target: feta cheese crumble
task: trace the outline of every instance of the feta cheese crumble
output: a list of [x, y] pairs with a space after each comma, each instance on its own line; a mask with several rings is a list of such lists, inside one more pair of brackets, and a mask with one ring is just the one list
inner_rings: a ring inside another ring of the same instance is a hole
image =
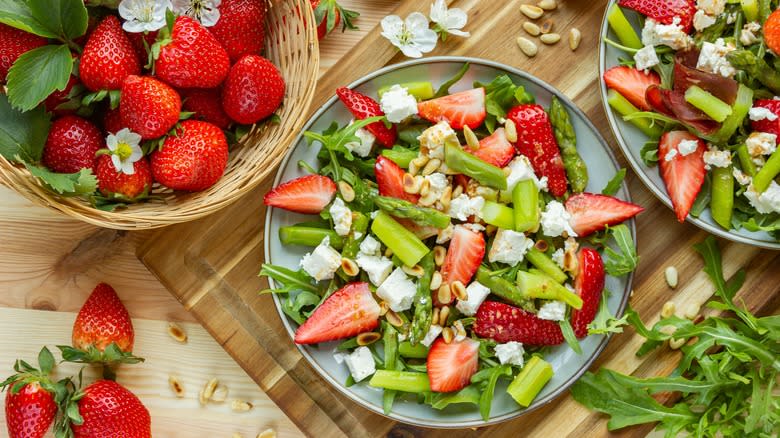
[[751, 121], [760, 121], [764, 120], [775, 121], [779, 117], [775, 113], [768, 109], [764, 107], [752, 107], [749, 111], [749, 117]]
[[447, 227], [438, 231], [436, 241], [437, 244], [442, 244], [447, 242], [451, 240], [454, 230], [454, 226], [451, 222]]
[[708, 14], [713, 16], [717, 16], [723, 13], [725, 9], [726, 0], [697, 0], [696, 8]]
[[665, 45], [677, 50], [686, 49], [693, 45], [693, 41], [682, 28], [679, 17], [675, 17], [672, 24], [666, 25], [657, 22], [650, 18], [646, 19], [641, 38], [643, 45], [648, 46]]
[[759, 40], [758, 33], [761, 29], [761, 25], [757, 22], [750, 22], [745, 24], [743, 28], [740, 32], [739, 40], [744, 46], [748, 46], [757, 43]]
[[494, 348], [495, 353], [501, 364], [510, 364], [522, 367], [524, 364], [524, 357], [523, 359], [524, 351], [523, 344], [515, 341], [511, 341], [503, 344], [497, 344]]
[[524, 233], [503, 229], [499, 229], [496, 234], [491, 248], [489, 254], [489, 261], [492, 263], [499, 262], [514, 266], [523, 261], [525, 253], [533, 246], [534, 242], [530, 239], [526, 237]]
[[698, 149], [699, 143], [697, 140], [683, 140], [678, 143], [677, 149], [682, 156], [687, 156], [693, 153]]
[[733, 77], [737, 70], [730, 64], [726, 58], [727, 54], [736, 49], [730, 42], [727, 46], [723, 38], [718, 38], [715, 43], [705, 42], [702, 45], [696, 68], [708, 72], [720, 75], [726, 77]]
[[336, 197], [329, 209], [329, 211], [334, 223], [334, 229], [338, 235], [345, 236], [349, 233], [352, 223], [352, 212], [344, 203], [341, 198]]
[[364, 346], [362, 346], [357, 348], [350, 354], [344, 357], [344, 361], [347, 365], [350, 372], [355, 381], [359, 382], [375, 373], [376, 369], [373, 357], [369, 348]]
[[708, 14], [703, 10], [697, 10], [693, 18], [693, 26], [697, 31], [701, 31], [711, 26], [716, 23], [718, 18]]
[[446, 121], [441, 121], [436, 124], [424, 130], [418, 138], [420, 145], [420, 150], [421, 154], [433, 158], [444, 160], [444, 149], [446, 143], [450, 143], [459, 144], [457, 136], [455, 132]]
[[656, 52], [654, 47], [648, 45], [637, 51], [634, 55], [635, 66], [638, 70], [642, 71], [646, 71], [659, 63], [659, 59]]
[[389, 122], [395, 123], [399, 123], [408, 117], [417, 114], [417, 100], [409, 93], [407, 89], [395, 83], [391, 88], [384, 92], [380, 100], [380, 107]]
[[705, 168], [708, 170], [713, 166], [718, 167], [726, 167], [730, 166], [732, 161], [730, 152], [725, 150], [723, 151], [716, 149], [711, 149], [705, 152], [704, 155]]
[[559, 248], [555, 250], [551, 256], [552, 260], [562, 269], [564, 268], [564, 250], [563, 248]]
[[372, 284], [376, 286], [381, 285], [390, 274], [393, 268], [392, 261], [387, 257], [372, 255], [368, 255], [362, 252], [359, 252], [356, 258], [356, 262], [360, 268], [366, 272]]
[[678, 150], [674, 148], [671, 148], [664, 157], [664, 160], [667, 162], [671, 162], [678, 154]]
[[381, 246], [380, 242], [370, 235], [367, 235], [359, 245], [359, 252], [369, 256], [374, 255], [379, 255], [381, 250]]
[[341, 266], [341, 254], [330, 246], [330, 239], [327, 235], [318, 246], [310, 253], [303, 256], [301, 260], [300, 265], [305, 272], [317, 281], [332, 279], [335, 273]]
[[449, 181], [445, 174], [436, 172], [430, 175], [425, 176], [424, 179], [428, 181], [429, 185], [429, 192], [428, 196], [434, 199], [441, 199], [444, 192], [449, 185]]
[[396, 268], [382, 283], [377, 289], [376, 294], [385, 301], [386, 301], [391, 309], [396, 312], [401, 312], [410, 309], [417, 289], [416, 284], [408, 278], [401, 268]]
[[464, 193], [451, 200], [448, 214], [453, 218], [463, 221], [467, 221], [469, 217], [475, 215], [479, 217], [485, 202], [485, 199], [480, 196], [470, 197]]
[[752, 181], [752, 178], [744, 173], [739, 169], [735, 167], [732, 172], [735, 179], [740, 185], [745, 186], [749, 185]]
[[763, 132], [752, 132], [745, 141], [748, 151], [752, 157], [772, 154], [776, 149], [777, 135]]
[[[345, 148], [355, 155], [362, 157], [367, 157], [371, 151], [376, 138], [371, 132], [364, 128], [359, 128], [355, 133], [359, 140], [360, 141], [352, 141], [344, 144]], [[350, 125], [355, 121], [353, 120]]]
[[511, 193], [518, 182], [526, 180], [533, 180], [539, 190], [546, 190], [547, 186], [546, 177], [543, 177], [543, 181], [537, 178], [529, 159], [524, 155], [518, 155], [508, 164], [509, 174], [507, 177], [507, 192]]
[[542, 306], [537, 313], [537, 317], [541, 319], [553, 321], [561, 321], [565, 318], [566, 310], [566, 304], [560, 301], [549, 301]]
[[764, 192], [759, 194], [755, 189], [752, 184], [747, 189], [744, 194], [751, 204], [759, 213], [766, 214], [776, 212], [780, 212], [780, 186], [774, 180]]
[[482, 303], [490, 293], [490, 289], [475, 280], [466, 288], [467, 296], [467, 300], [458, 300], [456, 307], [463, 315], [470, 316], [474, 316]]
[[432, 324], [429, 329], [429, 330], [424, 337], [420, 342], [423, 346], [429, 347], [443, 331], [443, 327], [435, 324]]
[[551, 237], [555, 237], [563, 235], [564, 232], [571, 236], [577, 236], [569, 223], [571, 216], [565, 209], [562, 203], [554, 200], [547, 204], [545, 211], [541, 213], [541, 217], [540, 221], [544, 235]]

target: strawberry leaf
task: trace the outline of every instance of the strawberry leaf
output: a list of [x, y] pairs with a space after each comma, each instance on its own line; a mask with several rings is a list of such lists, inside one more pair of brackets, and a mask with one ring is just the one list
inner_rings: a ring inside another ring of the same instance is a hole
[[32, 16], [40, 23], [55, 34], [59, 39], [66, 40], [70, 40], [80, 37], [86, 33], [88, 21], [88, 14], [83, 0], [27, 0]]
[[20, 56], [9, 70], [7, 77], [8, 99], [12, 106], [23, 111], [28, 111], [33, 109], [49, 96], [53, 91], [65, 89], [71, 74], [73, 66], [73, 59], [67, 46], [61, 45], [47, 45], [29, 51]]
[[34, 17], [31, 9], [25, 1], [21, 0], [0, 0], [0, 23], [40, 36], [47, 38], [56, 38], [57, 34], [54, 33]]
[[23, 113], [12, 108], [5, 95], [0, 94], [0, 155], [10, 161], [21, 161], [35, 162], [40, 161], [50, 125], [50, 116], [41, 106], [32, 111]]
[[32, 175], [40, 179], [45, 186], [57, 193], [66, 196], [76, 196], [90, 194], [96, 191], [97, 185], [97, 179], [93, 174], [91, 169], [81, 169], [79, 172], [67, 174], [57, 173], [52, 172], [45, 168], [25, 163], [25, 167], [29, 170]]
[[44, 346], [39, 353], [38, 358], [39, 367], [41, 372], [45, 374], [49, 374], [52, 370], [55, 364], [55, 360], [54, 357], [48, 348]]

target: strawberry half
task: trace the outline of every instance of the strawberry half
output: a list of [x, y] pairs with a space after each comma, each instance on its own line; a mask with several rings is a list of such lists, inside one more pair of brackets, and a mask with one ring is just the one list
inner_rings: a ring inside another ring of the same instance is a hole
[[685, 32], [689, 32], [692, 26], [694, 14], [696, 13], [696, 0], [621, 0], [617, 3], [621, 6], [632, 9], [658, 22], [665, 24], [672, 24], [675, 18], [679, 17], [681, 26]]
[[602, 230], [607, 226], [619, 224], [635, 216], [645, 209], [641, 206], [606, 195], [587, 193], [582, 193], [571, 196], [565, 203], [565, 208], [571, 215], [570, 224], [580, 238]]
[[427, 359], [427, 370], [430, 382], [430, 387], [433, 392], [450, 392], [459, 390], [467, 386], [478, 367], [478, 360], [479, 342], [470, 338], [455, 342], [447, 343], [440, 337], [431, 345]]
[[562, 332], [557, 322], [540, 319], [534, 314], [513, 306], [504, 303], [493, 301], [486, 301], [479, 308], [476, 315], [476, 320], [473, 327], [475, 333], [480, 337], [492, 339], [500, 343], [514, 341], [533, 346], [558, 345], [565, 341]]
[[399, 199], [403, 199], [416, 204], [420, 195], [406, 193], [404, 189], [403, 182], [404, 170], [400, 168], [397, 164], [388, 158], [380, 155], [376, 160], [375, 167], [375, 176], [377, 181], [379, 193], [383, 196], [394, 197]]
[[[706, 147], [703, 141], [693, 134], [687, 131], [672, 131], [664, 133], [660, 140], [658, 153], [659, 159], [659, 169], [679, 222], [684, 222], [705, 180], [706, 172], [703, 156]], [[693, 140], [698, 142], [698, 147], [694, 153], [684, 156], [678, 153], [669, 162], [664, 158], [671, 149], [677, 149], [679, 143], [684, 140]]]
[[605, 273], [603, 261], [600, 254], [595, 250], [591, 248], [584, 248], [580, 250], [578, 260], [578, 271], [574, 285], [576, 294], [582, 299], [583, 304], [580, 310], [572, 309], [571, 316], [571, 324], [577, 337], [580, 338], [587, 336], [587, 325], [591, 323], [595, 317], [605, 284]]
[[486, 162], [498, 167], [504, 167], [510, 162], [515, 155], [515, 147], [507, 140], [505, 132], [503, 128], [498, 128], [491, 135], [480, 140], [479, 144], [479, 148], [475, 151], [468, 147], [463, 149]]
[[765, 108], [779, 117], [773, 121], [766, 119], [755, 121], [751, 121], [751, 128], [755, 131], [770, 133], [780, 136], [780, 101], [772, 99], [759, 99], [753, 102], [754, 109], [758, 107]]
[[462, 129], [465, 125], [474, 130], [481, 125], [487, 115], [485, 104], [485, 89], [480, 87], [475, 89], [468, 90], [429, 100], [418, 103], [418, 112], [420, 117], [434, 123], [444, 120], [448, 122], [453, 129]]
[[304, 323], [296, 330], [295, 339], [296, 344], [313, 344], [347, 338], [376, 328], [379, 324], [380, 307], [372, 296], [368, 283], [362, 282], [348, 284], [334, 293], [321, 304]]
[[[346, 87], [341, 87], [336, 90], [338, 97], [354, 117], [359, 120], [371, 117], [385, 115], [381, 109], [379, 103], [367, 96], [361, 93]], [[374, 135], [379, 143], [386, 147], [393, 147], [397, 138], [397, 132], [394, 125], [389, 128], [381, 121], [368, 124], [365, 128]]]
[[643, 111], [648, 111], [653, 109], [646, 99], [646, 91], [653, 85], [661, 85], [660, 77], [653, 70], [646, 73], [632, 67], [624, 66], [617, 66], [608, 70], [604, 73], [603, 78], [607, 87], [615, 90], [628, 100], [635, 106]]
[[281, 184], [267, 193], [264, 197], [264, 205], [271, 206], [295, 212], [307, 214], [319, 214], [332, 200], [335, 195], [337, 188], [335, 182], [331, 179], [325, 176], [319, 175], [307, 175]]
[[548, 186], [550, 193], [557, 197], [563, 196], [569, 187], [566, 172], [557, 142], [555, 138], [549, 118], [543, 107], [535, 104], [517, 105], [508, 112], [507, 118], [515, 123], [518, 137], [515, 146], [517, 152], [528, 157], [538, 177], [548, 177]]
[[485, 253], [485, 241], [482, 233], [473, 231], [463, 226], [459, 225], [454, 228], [452, 237], [441, 272], [442, 278], [444, 283], [450, 284], [455, 281], [459, 281], [465, 285], [468, 285], [481, 263]]

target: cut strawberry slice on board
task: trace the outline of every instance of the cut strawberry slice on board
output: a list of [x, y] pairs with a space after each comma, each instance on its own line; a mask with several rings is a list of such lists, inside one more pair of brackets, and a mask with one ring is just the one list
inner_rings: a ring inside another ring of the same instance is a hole
[[371, 293], [368, 283], [362, 282], [348, 284], [334, 293], [321, 304], [304, 323], [296, 330], [295, 339], [296, 344], [312, 344], [348, 338], [364, 332], [372, 330], [379, 325], [379, 318], [380, 308]]
[[295, 212], [307, 214], [319, 214], [332, 200], [335, 195], [337, 188], [335, 182], [331, 179], [325, 176], [319, 175], [307, 175], [281, 184], [267, 193], [264, 197], [264, 205], [271, 206]]
[[498, 128], [491, 135], [480, 140], [479, 147], [476, 151], [467, 146], [463, 149], [484, 161], [489, 163], [497, 167], [504, 167], [510, 162], [515, 155], [515, 147], [507, 140], [505, 132], [503, 128]]
[[537, 176], [548, 178], [548, 186], [550, 193], [557, 197], [563, 196], [568, 189], [568, 180], [558, 144], [555, 138], [549, 118], [543, 107], [535, 104], [517, 105], [508, 112], [507, 118], [515, 123], [517, 131], [517, 141], [515, 145], [517, 152], [528, 157]]
[[570, 224], [579, 237], [583, 237], [604, 229], [607, 225], [612, 226], [623, 222], [635, 216], [645, 210], [641, 206], [606, 195], [587, 193], [582, 193], [571, 196], [565, 203], [565, 208], [571, 216]]
[[765, 119], [756, 121], [751, 121], [751, 126], [754, 131], [764, 132], [774, 134], [780, 136], [780, 101], [772, 99], [759, 99], [753, 102], [753, 108], [765, 108], [779, 117], [774, 120]]
[[405, 171], [398, 166], [395, 162], [383, 156], [379, 156], [376, 160], [374, 169], [380, 195], [406, 200], [416, 204], [420, 195], [406, 193], [403, 184], [403, 179]]
[[[660, 172], [665, 184], [679, 222], [684, 222], [703, 185], [706, 174], [705, 164], [703, 158], [706, 146], [703, 141], [693, 134], [687, 131], [671, 131], [664, 134], [660, 139], [658, 152]], [[691, 140], [699, 142], [696, 151], [686, 156], [678, 153], [669, 161], [665, 159], [670, 150], [676, 149], [682, 140]]]
[[578, 271], [574, 285], [576, 294], [583, 300], [583, 306], [578, 310], [572, 308], [571, 317], [571, 324], [577, 338], [583, 338], [588, 334], [587, 325], [593, 321], [597, 312], [600, 300], [602, 296], [605, 283], [605, 273], [603, 261], [599, 253], [591, 248], [584, 248], [579, 252], [578, 259]]
[[680, 21], [680, 25], [686, 33], [690, 31], [692, 27], [694, 14], [696, 13], [696, 0], [621, 0], [617, 3], [621, 6], [632, 9], [658, 22], [665, 24], [672, 24], [675, 18], [679, 17]]
[[649, 87], [653, 85], [661, 85], [660, 77], [653, 70], [646, 73], [635, 68], [626, 66], [616, 66], [608, 70], [604, 73], [603, 78], [607, 87], [615, 90], [623, 96], [636, 107], [643, 111], [648, 111], [652, 109], [646, 98], [646, 93]]
[[479, 267], [485, 254], [485, 241], [482, 233], [473, 231], [461, 225], [457, 225], [454, 229], [449, 248], [443, 265], [441, 271], [442, 278], [444, 283], [450, 284], [455, 281], [459, 281], [465, 285], [468, 285]]
[[556, 322], [540, 319], [534, 314], [514, 306], [496, 301], [485, 301], [479, 308], [476, 315], [476, 320], [473, 327], [475, 333], [482, 338], [489, 338], [501, 343], [514, 341], [533, 346], [558, 345], [564, 342], [562, 331]]
[[478, 360], [479, 342], [469, 338], [456, 342], [447, 343], [440, 337], [431, 345], [427, 359], [427, 370], [430, 381], [430, 387], [433, 392], [450, 392], [460, 390], [468, 385], [472, 376], [476, 373], [478, 366]]
[[485, 104], [485, 88], [476, 88], [421, 102], [418, 103], [418, 113], [420, 117], [433, 123], [437, 123], [441, 121], [447, 121], [453, 129], [462, 129], [465, 125], [474, 130], [481, 125], [487, 114]]
[[[340, 87], [336, 92], [339, 98], [354, 117], [359, 120], [365, 119], [371, 117], [385, 115], [381, 109], [379, 103], [370, 97], [351, 89], [344, 87]], [[392, 125], [388, 128], [381, 120], [367, 125], [366, 129], [374, 135], [379, 143], [386, 147], [391, 147], [395, 144], [397, 137], [396, 126]]]

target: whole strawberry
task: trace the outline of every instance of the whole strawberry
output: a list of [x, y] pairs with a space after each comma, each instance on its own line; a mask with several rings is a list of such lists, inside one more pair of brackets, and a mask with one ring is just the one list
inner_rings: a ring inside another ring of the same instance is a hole
[[245, 54], [260, 54], [264, 48], [264, 39], [265, 35], [264, 26], [266, 10], [265, 2], [258, 0], [223, 0], [219, 7], [220, 17], [216, 24], [208, 29], [225, 49], [230, 58], [231, 62], [235, 62]]
[[[227, 53], [212, 34], [198, 22], [187, 16], [178, 16], [169, 35], [170, 42], [161, 46], [155, 65], [156, 74], [160, 79], [177, 88], [212, 88], [218, 86], [225, 78], [230, 67], [230, 61]], [[164, 34], [168, 30], [164, 28], [160, 33]], [[164, 38], [164, 43], [169, 38]]]
[[231, 68], [224, 85], [222, 97], [222, 105], [228, 116], [235, 121], [242, 124], [252, 124], [271, 115], [280, 105], [284, 96], [285, 86], [284, 81], [275, 65], [268, 60], [258, 55], [247, 55], [242, 58]]
[[81, 425], [72, 424], [71, 428], [76, 438], [117, 438], [121, 437], [134, 438], [151, 438], [151, 418], [149, 412], [139, 399], [130, 391], [116, 382], [108, 380], [100, 380], [91, 384], [84, 389], [78, 400], [78, 409], [83, 421]]
[[24, 361], [18, 360], [13, 367], [16, 373], [1, 383], [0, 388], [7, 391], [5, 399], [5, 416], [9, 438], [40, 438], [44, 436], [51, 426], [56, 416], [58, 407], [55, 398], [55, 391], [60, 390], [65, 393], [69, 380], [65, 380], [55, 383], [51, 381], [49, 376], [55, 363], [54, 357], [47, 348], [43, 347], [38, 357], [39, 369], [34, 368]]
[[13, 64], [23, 53], [42, 46], [47, 43], [46, 39], [0, 23], [0, 84], [3, 84], [10, 68]]
[[213, 89], [198, 89], [180, 90], [183, 101], [182, 106], [184, 111], [194, 112], [192, 119], [207, 121], [217, 126], [222, 129], [228, 128], [232, 121], [223, 110], [221, 100], [221, 89], [217, 88]]
[[336, 0], [310, 0], [315, 16], [317, 27], [318, 39], [321, 39], [341, 25], [343, 15], [344, 20], [344, 24], [342, 28], [342, 32], [347, 29], [354, 30], [358, 28], [352, 24], [352, 20], [360, 15], [358, 12], [344, 9]]
[[82, 83], [89, 89], [93, 91], [104, 90], [119, 90], [125, 79], [131, 75], [138, 75], [141, 71], [141, 65], [137, 57], [133, 46], [122, 28], [118, 18], [110, 14], [97, 26], [90, 36], [83, 50], [79, 67], [79, 72]]
[[163, 82], [151, 77], [133, 76], [128, 77], [124, 82], [121, 89], [122, 96], [119, 107], [122, 124], [132, 131], [141, 135], [144, 140], [157, 138], [163, 136], [176, 124], [179, 119], [181, 108], [181, 98], [175, 90]]
[[185, 120], [176, 134], [167, 137], [160, 150], [153, 153], [151, 157], [152, 172], [154, 180], [174, 190], [193, 191], [204, 190], [214, 185], [223, 174], [227, 164], [228, 156], [228, 146], [224, 133], [216, 126], [210, 123], [196, 120]]
[[143, 157], [134, 163], [134, 174], [129, 174], [119, 171], [114, 164], [110, 155], [103, 155], [98, 158], [95, 174], [98, 180], [98, 189], [103, 196], [110, 198], [131, 202], [147, 197], [153, 183], [150, 164], [147, 158]]
[[43, 151], [43, 164], [51, 170], [60, 173], [74, 173], [83, 168], [93, 168], [96, 160], [95, 153], [104, 146], [105, 142], [100, 130], [91, 122], [75, 115], [67, 115], [53, 121]]
[[149, 32], [138, 32], [126, 33], [135, 51], [137, 58], [142, 66], [146, 65], [149, 60], [149, 51], [157, 39], [158, 31], [153, 31]]
[[118, 108], [112, 109], [106, 108], [103, 114], [103, 130], [110, 134], [114, 134], [120, 130], [126, 127], [122, 122], [121, 117], [120, 109]]

